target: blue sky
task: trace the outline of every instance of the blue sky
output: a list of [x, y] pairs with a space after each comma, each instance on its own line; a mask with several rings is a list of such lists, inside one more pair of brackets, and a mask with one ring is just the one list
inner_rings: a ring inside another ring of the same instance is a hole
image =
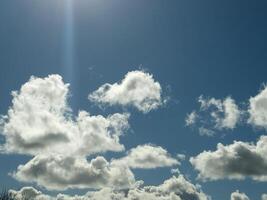
[[[66, 10], [67, 1], [53, 0], [40, 1], [24, 0], [1, 0], [0, 5], [0, 86], [1, 92], [0, 114], [5, 115], [12, 104], [11, 91], [18, 90], [32, 75], [43, 78], [51, 74], [58, 74], [62, 76], [65, 83], [70, 83], [70, 106], [75, 114], [84, 109], [94, 116], [100, 114], [105, 116], [116, 112], [121, 113], [126, 111], [132, 113], [129, 119], [130, 129], [120, 140], [127, 150], [142, 144], [151, 143], [162, 147], [174, 156], [179, 153], [185, 154], [186, 158], [179, 167], [180, 171], [195, 183], [201, 184], [204, 192], [218, 200], [230, 198], [230, 194], [236, 190], [244, 192], [252, 199], [259, 199], [263, 193], [267, 193], [266, 182], [259, 182], [248, 178], [244, 180], [221, 180], [204, 182], [196, 179], [197, 172], [188, 160], [192, 156], [196, 156], [205, 150], [216, 150], [217, 143], [232, 144], [234, 140], [246, 142], [256, 142], [260, 136], [266, 134], [265, 129], [253, 127], [247, 123], [243, 123], [232, 130], [227, 129], [217, 130], [213, 137], [200, 136], [197, 129], [185, 126], [185, 118], [188, 113], [199, 108], [197, 100], [200, 95], [222, 99], [230, 95], [241, 108], [246, 108], [250, 97], [255, 97], [266, 82], [267, 65], [267, 12], [267, 1], [222, 1], [206, 0], [202, 1], [158, 0], [148, 1], [114, 0], [110, 1], [98, 0], [74, 0], [72, 17]], [[142, 70], [153, 75], [154, 80], [159, 82], [162, 88], [162, 96], [171, 98], [166, 104], [145, 114], [132, 107], [108, 106], [102, 109], [88, 99], [88, 95], [106, 83], [113, 83], [121, 81], [127, 73], [134, 70]], [[27, 163], [32, 156], [12, 154], [0, 154], [0, 186], [15, 189], [28, 185], [37, 186], [33, 184], [21, 183], [7, 174], [17, 169], [17, 165]], [[149, 170], [133, 169], [136, 179], [141, 179], [148, 185], [158, 185], [171, 176], [170, 167]], [[104, 154], [107, 160], [124, 154], [108, 152]], [[82, 193], [87, 190], [67, 190], [67, 194]], [[4, 135], [0, 141], [4, 144]], [[56, 193], [42, 190], [47, 193]], [[72, 24], [68, 23], [72, 19]]]

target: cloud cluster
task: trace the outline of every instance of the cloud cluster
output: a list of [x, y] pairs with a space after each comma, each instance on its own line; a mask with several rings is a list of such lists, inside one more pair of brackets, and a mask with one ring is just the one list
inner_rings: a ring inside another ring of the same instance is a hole
[[236, 191], [231, 194], [231, 200], [250, 200], [248, 196], [244, 193], [242, 193], [237, 190], [238, 191]]
[[[249, 177], [257, 181], [267, 181], [267, 161], [266, 157], [267, 149], [267, 136], [261, 136], [255, 145], [255, 143], [251, 143], [239, 141], [234, 141], [232, 144], [226, 145], [219, 143], [215, 151], [204, 151], [198, 155], [190, 158], [190, 162], [199, 173], [198, 178], [205, 181], [224, 179], [244, 179]], [[247, 113], [241, 117], [248, 116], [247, 120], [242, 120], [245, 122], [255, 127], [267, 129], [267, 87], [265, 86], [257, 95], [249, 99], [248, 108], [242, 111], [239, 110], [232, 99], [227, 98], [223, 101], [212, 98], [207, 100], [202, 97], [199, 98], [200, 105], [200, 109], [205, 111], [212, 106], [215, 106], [216, 110], [209, 112], [209, 116], [211, 116], [213, 120], [215, 129], [219, 130], [223, 128], [234, 128], [236, 124], [240, 121], [240, 114]], [[186, 118], [186, 124], [189, 126], [196, 124], [198, 120], [203, 123], [202, 116], [198, 112], [193, 112]], [[211, 135], [215, 134], [214, 129], [209, 129], [204, 127], [200, 127], [199, 130], [202, 135]], [[225, 113], [223, 118], [218, 117], [218, 113], [223, 111]]]
[[158, 186], [143, 186], [138, 183], [135, 187], [125, 190], [115, 190], [111, 188], [104, 188], [98, 191], [93, 191], [86, 194], [82, 196], [71, 196], [60, 194], [55, 197], [45, 195], [33, 188], [29, 187], [23, 188], [19, 191], [11, 190], [10, 193], [14, 198], [16, 200], [23, 200], [22, 196], [23, 197], [29, 197], [26, 199], [39, 200], [145, 200], [206, 200], [210, 198], [203, 193], [199, 187], [197, 187], [184, 178], [182, 175], [174, 176], [167, 180], [162, 184]]
[[162, 90], [160, 84], [154, 80], [152, 75], [141, 71], [132, 71], [127, 73], [122, 81], [117, 83], [111, 84], [107, 83], [103, 85], [95, 91], [89, 94], [88, 98], [93, 102], [100, 104], [128, 106], [132, 106], [136, 108], [140, 111], [144, 113], [148, 113], [148, 112], [157, 108], [163, 104], [162, 94]]
[[219, 143], [217, 146], [217, 150], [213, 151], [205, 151], [201, 153], [195, 157], [190, 157], [190, 162], [199, 173], [199, 178], [203, 180], [217, 180], [226, 178], [231, 179], [243, 179], [250, 176], [253, 180], [260, 181], [267, 181], [267, 160], [266, 156], [267, 150], [267, 136], [261, 136], [256, 144], [236, 141], [232, 144], [228, 145], [224, 145]]
[[[137, 183], [131, 168], [138, 168], [147, 169], [161, 167], [170, 167], [179, 164], [178, 160], [171, 157], [166, 150], [161, 147], [149, 145], [141, 145], [132, 149], [123, 157], [109, 161], [100, 155], [108, 151], [116, 152], [121, 151], [126, 151], [124, 145], [120, 143], [120, 137], [126, 132], [129, 127], [128, 120], [131, 114], [125, 113], [117, 113], [106, 116], [98, 115], [94, 116], [83, 110], [79, 111], [77, 116], [74, 116], [68, 104], [69, 89], [69, 85], [64, 83], [61, 76], [57, 75], [50, 75], [44, 78], [31, 77], [29, 81], [22, 85], [19, 91], [12, 92], [13, 99], [12, 104], [8, 111], [7, 115], [1, 118], [1, 127], [6, 142], [0, 147], [4, 153], [12, 153], [29, 155], [33, 158], [26, 163], [18, 166], [16, 171], [10, 173], [13, 177], [19, 181], [29, 183], [34, 183], [49, 190], [65, 190], [71, 188], [84, 188], [99, 189], [107, 187], [114, 189], [124, 189], [131, 188]], [[40, 197], [39, 193], [32, 191], [29, 193], [29, 187], [21, 192], [25, 192]], [[148, 82], [153, 80], [151, 76], [140, 72]], [[137, 86], [140, 87], [139, 79], [135, 79]], [[93, 157], [91, 160], [86, 159], [88, 156]]]
[[204, 135], [211, 136], [215, 134], [215, 131], [227, 129], [231, 130], [235, 128], [237, 124], [240, 120], [241, 112], [233, 99], [230, 97], [224, 98], [226, 99], [205, 98], [201, 96], [197, 99], [200, 104], [200, 108], [198, 112], [194, 111], [188, 114], [185, 120], [187, 126], [199, 125], [199, 131], [200, 135]]

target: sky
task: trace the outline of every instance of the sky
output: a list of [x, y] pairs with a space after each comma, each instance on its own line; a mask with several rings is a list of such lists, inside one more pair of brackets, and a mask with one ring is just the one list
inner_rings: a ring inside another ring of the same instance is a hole
[[[159, 196], [159, 200], [194, 199], [234, 200], [241, 199], [266, 200], [267, 164], [266, 154], [267, 150], [267, 91], [266, 87], [267, 59], [267, 1], [227, 0], [223, 1], [209, 0], [198, 1], [162, 0], [45, 0], [0, 0], [0, 113], [1, 117], [0, 152], [0, 188], [10, 188], [18, 198], [27, 186], [40, 195], [56, 196], [58, 193], [70, 195], [87, 195], [88, 200], [97, 199], [97, 194], [86, 192], [98, 190], [106, 194], [119, 195], [120, 189], [130, 188], [130, 194], [127, 200], [136, 195], [141, 199], [156, 200], [154, 195]], [[191, 189], [191, 193], [181, 188], [181, 184]], [[171, 183], [177, 184], [174, 188], [170, 187]]]

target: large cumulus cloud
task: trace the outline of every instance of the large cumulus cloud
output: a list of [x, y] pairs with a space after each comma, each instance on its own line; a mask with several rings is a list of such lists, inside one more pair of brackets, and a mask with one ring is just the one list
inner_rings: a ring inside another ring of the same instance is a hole
[[67, 102], [67, 98], [69, 94], [68, 84], [64, 84], [60, 75], [51, 75], [45, 78], [40, 78], [32, 77], [28, 82], [23, 85], [19, 91], [12, 92], [13, 97], [12, 104], [8, 111], [8, 113], [4, 118], [3, 127], [3, 131], [6, 141], [3, 148], [8, 152], [35, 155], [41, 153], [49, 151], [61, 153], [91, 154], [99, 152], [111, 151], [122, 151], [125, 147], [119, 143], [119, 138], [128, 127], [128, 120], [129, 114], [121, 114], [117, 113], [106, 117], [100, 115], [96, 116], [92, 116], [85, 111], [80, 111], [77, 117], [72, 115], [71, 110]]
[[267, 136], [261, 136], [256, 144], [238, 141], [236, 141], [232, 144], [228, 145], [224, 145], [220, 143], [217, 145], [217, 149], [214, 151], [205, 151], [201, 153], [195, 157], [191, 157], [190, 161], [196, 170], [199, 171], [199, 178], [203, 180], [215, 180], [227, 178], [230, 179], [243, 179], [250, 176], [253, 180], [262, 181], [267, 181], [267, 160], [266, 156], [267, 150]]
[[103, 85], [95, 91], [89, 95], [89, 99], [94, 102], [101, 104], [115, 105], [128, 106], [132, 106], [145, 113], [157, 108], [163, 103], [162, 94], [161, 96], [162, 90], [160, 84], [154, 80], [152, 75], [141, 71], [132, 71], [127, 73], [122, 81], [118, 83], [111, 84], [107, 83]]

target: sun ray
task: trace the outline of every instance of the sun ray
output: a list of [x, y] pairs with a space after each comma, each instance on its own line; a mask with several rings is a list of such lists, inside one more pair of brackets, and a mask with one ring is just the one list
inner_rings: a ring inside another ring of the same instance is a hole
[[73, 84], [74, 72], [74, 28], [73, 9], [73, 0], [65, 0], [64, 4], [65, 8], [65, 18], [64, 37], [64, 45], [63, 56], [64, 74], [64, 79], [68, 82]]

